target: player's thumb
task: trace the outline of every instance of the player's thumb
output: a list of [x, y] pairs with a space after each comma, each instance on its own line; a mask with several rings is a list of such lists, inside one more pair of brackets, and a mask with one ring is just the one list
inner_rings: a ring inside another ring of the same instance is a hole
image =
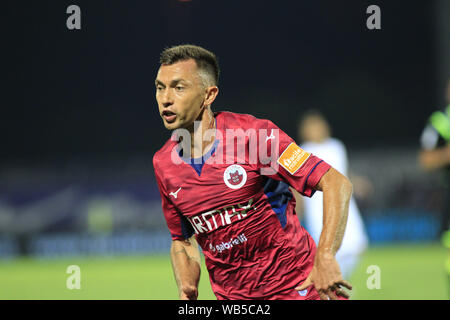
[[198, 294], [198, 290], [196, 286], [190, 285], [183, 285], [181, 289], [181, 300], [197, 300]]
[[312, 280], [311, 273], [310, 273], [304, 282], [299, 286], [294, 289], [297, 291], [299, 291], [304, 290], [310, 286], [313, 282]]

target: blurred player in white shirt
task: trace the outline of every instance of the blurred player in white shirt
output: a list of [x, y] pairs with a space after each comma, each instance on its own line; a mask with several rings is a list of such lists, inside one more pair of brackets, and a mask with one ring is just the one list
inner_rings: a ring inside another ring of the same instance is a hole
[[[302, 141], [301, 147], [305, 150], [321, 158], [325, 161], [330, 164], [343, 175], [348, 176], [348, 164], [346, 148], [342, 142], [330, 136], [330, 126], [324, 117], [318, 111], [311, 111], [306, 113], [299, 125], [298, 131], [300, 140]], [[368, 239], [360, 213], [353, 197], [350, 202], [347, 225], [342, 244], [336, 255], [336, 258], [340, 266], [344, 278], [348, 278], [356, 267], [361, 255], [366, 249], [368, 245]], [[313, 238], [317, 244], [322, 230], [323, 216], [323, 198], [322, 194], [317, 194], [311, 198], [302, 197], [298, 193], [294, 193], [297, 201], [296, 211], [299, 216], [303, 216], [302, 223]]]

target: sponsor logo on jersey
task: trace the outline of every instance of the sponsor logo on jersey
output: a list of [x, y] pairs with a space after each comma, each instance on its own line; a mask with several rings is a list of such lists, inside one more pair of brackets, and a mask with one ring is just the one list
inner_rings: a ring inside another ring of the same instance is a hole
[[173, 196], [176, 200], [178, 197], [178, 192], [183, 188], [180, 187], [177, 191], [173, 192], [170, 192], [169, 195]]
[[304, 164], [311, 154], [305, 151], [298, 146], [293, 142], [284, 150], [284, 151], [278, 159], [277, 162], [292, 175]]
[[226, 242], [222, 242], [219, 244], [214, 246], [211, 243], [209, 247], [212, 252], [216, 252], [221, 253], [226, 250], [229, 250], [234, 246], [247, 242], [248, 239], [246, 237], [244, 233], [243, 233], [234, 238], [231, 238], [230, 240]]
[[247, 178], [247, 174], [245, 170], [242, 166], [234, 164], [226, 168], [223, 178], [225, 183], [229, 188], [234, 189], [238, 189], [242, 187], [246, 182]]
[[256, 209], [253, 205], [253, 199], [251, 199], [245, 204], [240, 204], [227, 206], [223, 208], [206, 212], [193, 217], [188, 217], [188, 220], [191, 224], [196, 234], [206, 233], [217, 229], [220, 227], [228, 225], [234, 222], [245, 218]]

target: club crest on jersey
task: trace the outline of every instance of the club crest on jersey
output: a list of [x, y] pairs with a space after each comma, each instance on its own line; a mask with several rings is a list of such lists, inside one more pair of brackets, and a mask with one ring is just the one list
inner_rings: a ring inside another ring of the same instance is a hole
[[227, 186], [232, 189], [238, 189], [242, 187], [246, 182], [247, 178], [247, 174], [245, 170], [242, 166], [238, 165], [235, 164], [228, 167], [227, 168], [224, 173], [224, 181]]

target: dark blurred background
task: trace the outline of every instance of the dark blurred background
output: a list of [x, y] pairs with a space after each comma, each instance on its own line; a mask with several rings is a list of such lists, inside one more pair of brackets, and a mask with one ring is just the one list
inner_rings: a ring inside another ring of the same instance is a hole
[[[4, 239], [3, 254], [53, 252], [45, 237], [63, 235], [132, 230], [168, 238], [153, 177], [152, 157], [169, 136], [160, 119], [154, 95], [154, 81], [158, 66], [159, 54], [165, 47], [183, 43], [198, 44], [216, 53], [221, 67], [220, 93], [212, 109], [247, 113], [270, 119], [290, 135], [296, 137], [296, 119], [308, 108], [320, 109], [330, 121], [335, 136], [344, 141], [349, 151], [351, 169], [371, 181], [374, 190], [370, 197], [360, 200], [363, 215], [372, 241], [411, 240], [411, 231], [383, 233], [378, 216], [426, 217], [417, 239], [436, 239], [441, 192], [435, 188], [434, 175], [421, 172], [416, 163], [420, 135], [430, 114], [444, 105], [445, 78], [450, 72], [448, 2], [444, 1], [299, 1], [104, 1], [42, 1], [2, 1], [2, 85], [0, 127], [0, 231]], [[381, 30], [370, 30], [366, 27], [367, 7], [375, 3], [381, 7]], [[66, 7], [76, 3], [81, 9], [81, 30], [68, 30]], [[166, 240], [154, 240], [163, 242], [141, 250], [166, 249]], [[400, 225], [418, 225], [416, 219]], [[58, 253], [71, 252], [66, 247]], [[432, 199], [423, 195], [437, 195]]]
[[7, 36], [3, 41], [6, 82], [5, 93], [2, 97], [2, 136], [8, 142], [0, 148], [2, 164], [11, 159], [67, 158], [115, 154], [152, 156], [168, 135], [158, 116], [154, 93], [154, 83], [160, 51], [171, 44], [192, 43], [206, 47], [218, 55], [221, 66], [220, 93], [213, 109], [248, 113], [270, 118], [291, 135], [295, 134], [293, 119], [306, 108], [321, 108], [331, 120], [335, 134], [345, 140], [349, 146], [362, 148], [375, 145], [415, 145], [428, 114], [437, 108], [439, 102], [434, 17], [435, 1], [419, 1], [409, 5], [406, 1], [382, 1], [382, 29], [370, 31], [366, 27], [368, 1], [351, 1], [344, 4], [330, 1], [187, 1], [76, 1], [82, 11], [82, 30], [66, 29], [66, 8], [75, 1], [8, 1], [2, 11], [8, 14], [3, 31]]

